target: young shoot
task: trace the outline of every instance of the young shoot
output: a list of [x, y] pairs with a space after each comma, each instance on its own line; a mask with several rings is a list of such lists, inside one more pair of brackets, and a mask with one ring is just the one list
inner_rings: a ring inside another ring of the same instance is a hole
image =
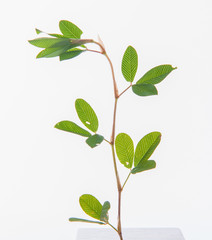
[[[83, 99], [76, 99], [75, 104], [75, 108], [81, 124], [66, 120], [61, 121], [56, 124], [54, 128], [78, 135], [85, 138], [85, 142], [89, 147], [94, 148], [101, 145], [105, 141], [112, 153], [112, 158], [116, 179], [118, 198], [118, 202], [117, 223], [112, 225], [109, 219], [110, 202], [106, 201], [102, 204], [92, 194], [83, 194], [79, 199], [80, 206], [84, 212], [94, 220], [72, 217], [68, 220], [71, 222], [77, 222], [90, 223], [104, 225], [108, 225], [117, 232], [121, 240], [123, 240], [121, 222], [121, 201], [122, 193], [125, 188], [126, 184], [130, 177], [141, 172], [156, 168], [156, 162], [150, 158], [157, 147], [161, 140], [161, 133], [157, 131], [150, 132], [146, 135], [135, 145], [130, 136], [126, 133], [120, 133], [116, 135], [116, 112], [119, 98], [127, 91], [130, 90], [136, 95], [140, 97], [153, 96], [158, 94], [156, 85], [160, 83], [176, 68], [168, 64], [159, 65], [151, 69], [142, 76], [136, 76], [138, 65], [138, 56], [136, 51], [132, 46], [128, 46], [123, 55], [121, 66], [123, 77], [127, 84], [126, 89], [119, 93], [117, 85], [112, 62], [108, 55], [102, 40], [85, 39], [81, 38], [82, 30], [74, 24], [66, 20], [59, 21], [59, 26], [61, 33], [58, 34], [46, 33], [40, 30], [36, 29], [36, 34], [44, 34], [48, 37], [39, 37], [29, 41], [29, 43], [43, 50], [38, 53], [37, 58], [46, 58], [59, 57], [60, 61], [68, 60], [77, 57], [86, 52], [93, 54], [99, 53], [108, 60], [111, 70], [114, 95], [114, 105], [112, 129], [110, 141], [106, 139], [98, 131], [99, 123], [98, 118], [95, 112], [88, 102]], [[120, 181], [119, 172], [117, 166], [117, 158], [124, 167], [127, 168], [129, 172], [127, 177], [123, 183]], [[99, 51], [87, 47], [87, 43], [99, 46]]]

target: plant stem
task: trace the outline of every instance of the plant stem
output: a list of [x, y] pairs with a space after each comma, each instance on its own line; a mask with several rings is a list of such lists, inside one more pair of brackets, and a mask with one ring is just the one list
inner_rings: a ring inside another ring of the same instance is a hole
[[117, 229], [118, 227], [118, 232], [120, 239], [121, 240], [123, 240], [122, 234], [121, 221], [121, 197], [122, 189], [121, 189], [119, 190], [118, 191], [118, 225]]
[[114, 226], [109, 223], [108, 224], [109, 226], [113, 228], [117, 233], [118, 231]]
[[100, 47], [102, 55], [103, 54], [105, 54], [105, 50], [104, 45], [103, 47], [100, 43], [93, 40], [92, 39], [92, 43], [94, 43], [98, 45]]
[[113, 78], [114, 88], [114, 92], [115, 100], [114, 107], [113, 122], [111, 138], [111, 143], [113, 159], [115, 173], [117, 182], [118, 196], [118, 222], [117, 227], [120, 240], [123, 240], [122, 234], [121, 223], [121, 195], [122, 189], [118, 172], [117, 167], [115, 155], [115, 148], [114, 144], [115, 140], [115, 133], [116, 115], [117, 109], [118, 95], [119, 97], [118, 93], [117, 84], [116, 84], [114, 72], [112, 63], [105, 51], [105, 55], [108, 60], [110, 64]]
[[115, 131], [116, 117], [117, 107], [118, 97], [119, 97], [117, 85], [116, 83], [114, 71], [112, 63], [105, 50], [105, 54], [104, 54], [108, 60], [110, 65], [113, 79], [114, 93], [115, 100], [114, 107], [113, 122], [111, 138], [112, 151], [114, 167], [117, 182], [118, 196], [118, 222], [117, 227], [120, 240], [123, 240], [121, 226], [121, 194], [122, 190], [119, 176], [117, 168], [116, 160], [115, 155], [115, 149], [114, 145], [115, 139]]
[[113, 65], [109, 57], [106, 52], [105, 48], [98, 42], [93, 41], [93, 43], [96, 43], [100, 47], [102, 52], [100, 53], [104, 54], [108, 61], [109, 62], [112, 74], [114, 91], [115, 102], [114, 104], [113, 123], [112, 128], [111, 141], [110, 141], [112, 152], [114, 168], [116, 177], [118, 193], [118, 218], [117, 231], [121, 240], [123, 240], [122, 234], [121, 223], [121, 197], [122, 189], [119, 176], [116, 162], [114, 141], [115, 139], [115, 128], [116, 118], [117, 106], [117, 102], [119, 97], [118, 90], [115, 78], [114, 70]]
[[130, 86], [127, 87], [124, 91], [119, 94], [118, 98], [129, 89], [132, 85], [132, 84], [131, 82]]
[[104, 142], [105, 141], [110, 144], [111, 144], [111, 142], [104, 138]]
[[85, 52], [86, 51], [88, 51], [102, 54], [102, 52], [90, 49], [86, 48]]
[[125, 181], [122, 187], [122, 192], [123, 190], [123, 189], [127, 182], [131, 174], [131, 171], [128, 175], [128, 176]]
[[99, 42], [93, 41], [93, 43], [97, 44], [100, 48], [101, 49], [101, 53], [105, 55], [110, 65], [112, 74], [114, 89], [114, 94], [115, 98], [118, 98], [118, 94], [117, 83], [116, 85], [114, 70], [113, 65], [108, 55], [107, 54], [105, 49], [104, 46], [102, 46]]
[[118, 191], [121, 191], [121, 185], [118, 172], [117, 167], [115, 155], [115, 151], [114, 144], [111, 143], [112, 152], [113, 160], [114, 167], [117, 183], [117, 187]]
[[116, 119], [117, 105], [118, 98], [115, 98], [114, 110], [113, 119], [112, 131], [111, 138], [111, 143], [113, 146], [115, 139], [115, 131]]
[[111, 69], [113, 81], [114, 89], [114, 93], [115, 99], [117, 99], [119, 95], [118, 92], [117, 83], [116, 85], [115, 75], [112, 62], [111, 61], [106, 52], [104, 54], [109, 62]]

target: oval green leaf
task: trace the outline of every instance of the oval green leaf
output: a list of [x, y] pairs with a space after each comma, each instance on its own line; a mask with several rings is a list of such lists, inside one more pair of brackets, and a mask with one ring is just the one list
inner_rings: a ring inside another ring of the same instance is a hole
[[104, 223], [108, 223], [109, 218], [108, 213], [108, 212], [110, 208], [110, 202], [109, 201], [105, 201], [107, 202], [103, 202], [105, 203], [103, 204], [101, 213], [100, 220], [106, 222]]
[[80, 39], [80, 38], [82, 34], [83, 33], [81, 29], [80, 29], [74, 24], [69, 21], [65, 20], [62, 20], [59, 22], [59, 26], [60, 30], [64, 36], [69, 38]]
[[89, 129], [94, 132], [96, 132], [98, 129], [98, 120], [96, 115], [93, 109], [92, 108], [85, 100], [81, 99], [77, 99], [75, 102], [75, 107], [79, 118], [84, 125]]
[[55, 48], [65, 46], [70, 46], [71, 44], [70, 39], [66, 38], [51, 38], [45, 37], [47, 38], [42, 37], [44, 38], [38, 38], [31, 40], [27, 41], [31, 44], [37, 47], [44, 48]]
[[156, 95], [158, 94], [157, 90], [155, 86], [151, 84], [147, 84], [143, 83], [145, 84], [136, 84], [132, 86], [132, 90], [136, 95], [141, 96], [145, 96]]
[[89, 223], [93, 223], [103, 225], [105, 225], [105, 222], [94, 221], [85, 219], [77, 218], [69, 218], [69, 221], [72, 222], [80, 222]]
[[138, 80], [136, 84], [146, 83], [153, 84], [157, 84], [159, 83], [166, 78], [167, 75], [172, 72], [172, 71], [177, 68], [174, 68], [170, 65], [160, 65], [156, 67], [155, 67], [150, 70], [142, 77]]
[[86, 137], [92, 136], [91, 135], [90, 133], [73, 122], [69, 121], [62, 121], [58, 123], [55, 125], [55, 129], [56, 127], [57, 129], [69, 132], [80, 135]]
[[79, 202], [81, 207], [86, 214], [98, 220], [100, 220], [102, 210], [102, 206], [100, 202], [93, 196], [89, 194], [85, 194], [80, 197]]
[[[67, 51], [79, 46], [82, 46], [87, 43], [92, 42], [92, 40], [74, 39], [60, 38], [62, 39], [56, 39], [60, 41], [41, 41], [35, 42], [38, 40], [36, 39], [35, 39], [36, 41], [32, 40], [28, 41], [32, 44], [43, 48], [44, 46], [48, 46], [48, 47], [40, 52], [36, 57], [37, 58], [49, 58], [59, 56], [62, 54], [67, 52]], [[78, 52], [73, 54], [75, 54], [75, 56], [80, 54]], [[55, 40], [55, 38], [49, 38], [47, 39], [51, 39]], [[69, 57], [70, 59], [70, 56], [69, 54], [66, 58]], [[65, 56], [63, 57], [62, 57], [65, 61]], [[74, 57], [73, 55], [72, 53], [72, 57]]]
[[137, 167], [133, 168], [131, 171], [132, 174], [139, 173], [137, 172], [142, 172], [147, 170], [154, 169], [156, 166], [156, 162], [153, 160], [149, 160], [147, 161], [142, 163], [141, 165], [137, 165]]
[[136, 50], [131, 46], [128, 46], [128, 47], [125, 52], [122, 61], [122, 73], [127, 82], [133, 82], [135, 75], [137, 71], [138, 63], [138, 58]]
[[66, 52], [61, 54], [60, 57], [60, 61], [71, 59], [78, 56], [79, 55], [86, 50], [80, 50], [82, 49], [73, 48], [75, 49], [71, 49]]
[[70, 48], [68, 47], [60, 47], [58, 48], [48, 48], [43, 50], [39, 53], [38, 54], [36, 57], [37, 58], [48, 58], [55, 57], [59, 56], [64, 53]]
[[86, 143], [92, 148], [96, 147], [97, 146], [102, 143], [102, 142], [104, 139], [104, 137], [98, 134], [97, 134], [90, 136], [86, 141]]
[[138, 143], [136, 147], [134, 161], [134, 165], [135, 167], [139, 165], [140, 166], [143, 162], [147, 161], [154, 151], [158, 145], [161, 139], [161, 133], [159, 132], [151, 132], [143, 137]]
[[134, 151], [134, 145], [132, 140], [129, 135], [128, 135], [124, 133], [119, 133], [121, 134], [118, 134], [115, 140], [115, 145], [116, 151], [118, 158], [123, 165], [127, 168], [131, 168], [133, 163]]

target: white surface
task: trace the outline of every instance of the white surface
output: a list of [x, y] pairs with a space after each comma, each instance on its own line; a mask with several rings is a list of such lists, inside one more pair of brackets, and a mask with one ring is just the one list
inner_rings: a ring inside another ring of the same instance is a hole
[[[138, 229], [134, 228], [136, 229], [123, 229], [123, 239], [126, 240], [184, 240], [184, 238], [180, 230], [176, 228], [148, 228]], [[80, 229], [78, 232], [77, 236], [77, 240], [118, 240], [120, 239], [117, 234], [117, 233], [110, 229]]]
[[[211, 222], [212, 210], [212, 155], [211, 150], [212, 140], [212, 93], [211, 63], [212, 49], [212, 0], [130, 0], [84, 1], [62, 0], [58, 1], [46, 0], [31, 1], [27, 0], [14, 1], [2, 1], [0, 9], [1, 41], [0, 132], [0, 239], [7, 240], [75, 240], [77, 228], [93, 226], [79, 223], [68, 223], [68, 217], [86, 217], [78, 203], [78, 199], [81, 194], [88, 193], [95, 195], [102, 203], [106, 200], [111, 201], [110, 219], [112, 224], [116, 225], [116, 208], [117, 202], [116, 187], [111, 156], [110, 147], [105, 143], [91, 151], [82, 138], [52, 128], [57, 122], [66, 119], [72, 120], [80, 124], [74, 109], [75, 98], [85, 98], [95, 110], [100, 120], [100, 133], [110, 139], [113, 107], [113, 92], [110, 68], [104, 57], [90, 53], [84, 54], [75, 59], [61, 63], [56, 59], [34, 59], [39, 50], [29, 44], [26, 40], [36, 38], [35, 27], [48, 32], [59, 32], [58, 23], [62, 18], [75, 22], [84, 32], [84, 37], [97, 38], [98, 33], [103, 40], [114, 65], [120, 91], [128, 86], [121, 75], [120, 64], [125, 48], [130, 44], [137, 50], [139, 57], [139, 66], [136, 80], [152, 67], [168, 62], [178, 67], [165, 81], [158, 85], [159, 96], [140, 98], [129, 92], [120, 99], [117, 118], [117, 132], [127, 132], [136, 144], [146, 133], [157, 130], [162, 132], [162, 141], [152, 157], [157, 163], [157, 169], [130, 177], [123, 195], [122, 221], [123, 227], [179, 227], [187, 240], [212, 240]], [[128, 173], [119, 165], [122, 183]]]

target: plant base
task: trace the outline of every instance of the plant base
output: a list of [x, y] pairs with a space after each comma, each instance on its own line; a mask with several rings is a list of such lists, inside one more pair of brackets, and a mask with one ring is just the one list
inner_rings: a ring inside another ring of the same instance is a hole
[[[124, 229], [123, 230], [123, 236], [124, 240], [185, 240], [179, 228], [126, 228]], [[119, 240], [119, 237], [116, 232], [115, 233], [112, 229], [90, 228], [81, 228], [83, 229], [79, 229], [77, 236], [77, 240]]]

